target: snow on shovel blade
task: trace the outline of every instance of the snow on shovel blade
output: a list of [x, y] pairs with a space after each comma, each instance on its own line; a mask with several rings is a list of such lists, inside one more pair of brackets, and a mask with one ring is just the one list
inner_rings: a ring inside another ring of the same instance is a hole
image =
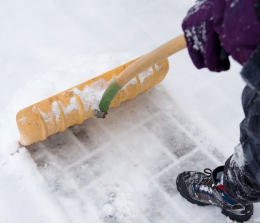
[[[75, 124], [81, 124], [84, 120], [93, 116], [95, 110], [99, 109], [99, 102], [103, 93], [108, 86], [111, 80], [120, 74], [123, 70], [137, 59], [134, 59], [107, 72], [80, 84], [43, 100], [25, 108], [19, 111], [16, 116], [16, 120], [20, 135], [20, 143], [25, 146], [32, 144], [41, 140], [45, 140], [49, 136], [58, 132], [63, 132], [66, 128]], [[117, 94], [109, 107], [115, 107], [125, 100], [133, 98], [140, 93], [148, 90], [163, 80], [169, 69], [168, 59], [165, 59], [151, 67], [146, 71], [141, 73], [125, 85]]]

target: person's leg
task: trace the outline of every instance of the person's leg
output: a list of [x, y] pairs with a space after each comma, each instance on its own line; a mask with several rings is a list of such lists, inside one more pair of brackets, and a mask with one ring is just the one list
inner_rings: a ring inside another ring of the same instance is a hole
[[260, 130], [260, 110], [260, 98], [257, 93], [248, 87], [246, 87], [243, 92], [242, 97], [243, 108], [245, 113], [245, 118], [242, 122], [240, 127], [241, 129], [240, 145], [235, 149], [235, 153], [226, 161], [225, 166], [217, 167], [209, 176], [206, 169], [206, 174], [198, 172], [190, 171], [184, 172], [178, 175], [176, 182], [177, 188], [181, 195], [190, 202], [199, 205], [216, 205], [222, 209], [222, 213], [228, 216], [232, 219], [241, 222], [249, 220], [253, 213], [253, 207], [252, 203], [260, 201], [260, 186], [247, 162], [246, 152], [255, 152], [258, 145], [260, 154], [260, 137], [258, 133]]
[[[241, 144], [235, 148], [235, 153], [226, 161], [224, 171], [224, 185], [229, 195], [234, 199], [244, 204], [249, 204], [254, 203], [260, 201], [260, 187], [259, 180], [257, 180], [256, 175], [260, 170], [260, 166], [258, 166], [259, 160], [260, 157], [255, 156], [254, 159], [250, 158], [250, 155], [260, 153], [260, 97], [255, 90], [253, 90], [247, 86], [246, 86], [242, 94], [242, 103], [245, 115], [245, 119], [241, 122], [240, 127], [240, 140]], [[253, 165], [253, 170], [252, 168], [250, 165]]]
[[250, 204], [255, 203], [260, 201], [260, 187], [245, 159], [243, 154], [243, 150], [240, 144], [239, 146], [236, 147], [235, 152], [226, 162], [224, 168], [224, 172], [223, 185], [227, 191], [228, 195], [235, 200], [243, 204]]

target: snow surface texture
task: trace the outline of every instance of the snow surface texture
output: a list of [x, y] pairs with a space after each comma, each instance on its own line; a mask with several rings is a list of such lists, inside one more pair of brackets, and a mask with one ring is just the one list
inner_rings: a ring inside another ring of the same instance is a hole
[[[181, 22], [194, 1], [188, 0], [118, 1], [114, 0], [72, 1], [33, 1], [29, 0], [19, 1], [0, 1], [1, 32], [0, 41], [1, 80], [0, 87], [0, 144], [0, 222], [232, 222], [215, 207], [200, 207], [190, 204], [179, 195], [176, 189], [175, 180], [179, 172], [186, 170], [202, 170], [207, 167], [212, 169], [221, 164], [231, 155], [239, 139], [239, 123], [243, 118], [240, 97], [244, 84], [239, 75], [240, 67], [232, 61], [232, 70], [221, 74], [211, 73], [205, 69], [199, 71], [193, 66], [186, 49], [170, 58], [170, 70], [165, 80], [150, 91], [145, 93], [110, 110], [107, 119], [88, 119], [81, 125], [74, 126], [41, 142], [26, 148], [19, 148], [18, 141], [19, 137], [15, 122], [15, 115], [18, 110], [30, 104], [68, 88], [130, 60], [151, 50], [181, 33]], [[259, 207], [257, 203], [251, 222], [260, 222]]]

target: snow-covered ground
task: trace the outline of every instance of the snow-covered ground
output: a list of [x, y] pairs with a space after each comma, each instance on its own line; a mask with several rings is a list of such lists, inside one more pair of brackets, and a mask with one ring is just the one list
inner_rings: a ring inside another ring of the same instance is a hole
[[[194, 1], [190, 0], [143, 1], [95, 0], [54, 1], [10, 0], [0, 2], [0, 72], [1, 76], [0, 91], [0, 222], [232, 222], [215, 207], [199, 207], [188, 203], [176, 191], [175, 180], [179, 172], [192, 169], [201, 171], [205, 168], [212, 168], [222, 164], [232, 153], [239, 140], [239, 123], [243, 118], [240, 97], [244, 84], [239, 75], [240, 66], [232, 60], [232, 70], [219, 74], [210, 72], [205, 69], [199, 71], [193, 65], [186, 50], [170, 57], [170, 70], [164, 81], [150, 91], [142, 94], [132, 100], [122, 103], [119, 107], [111, 109], [106, 119], [90, 118], [81, 125], [74, 126], [41, 142], [25, 148], [19, 147], [19, 136], [14, 118], [17, 111], [28, 105], [79, 83], [108, 70], [147, 52], [182, 33], [181, 22]], [[259, 207], [257, 203], [251, 222], [260, 222]]]

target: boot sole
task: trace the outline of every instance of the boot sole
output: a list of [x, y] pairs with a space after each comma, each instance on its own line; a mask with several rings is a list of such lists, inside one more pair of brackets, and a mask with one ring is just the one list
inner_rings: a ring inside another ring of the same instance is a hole
[[253, 208], [252, 211], [249, 211], [251, 212], [245, 215], [235, 215], [234, 213], [227, 211], [229, 210], [223, 210], [222, 208], [222, 214], [223, 214], [229, 217], [230, 219], [241, 223], [249, 220], [253, 214]]
[[[186, 187], [182, 178], [182, 174], [179, 174], [176, 180], [176, 183], [177, 189], [183, 198], [184, 198], [188, 201], [193, 204], [195, 204], [199, 206], [206, 206], [211, 205], [213, 204], [209, 204], [205, 203], [192, 199], [188, 192]], [[245, 215], [237, 215], [227, 210], [222, 209], [221, 213], [228, 217], [232, 220], [239, 222], [243, 222], [248, 221], [251, 217], [253, 213], [253, 207], [250, 212], [251, 213], [249, 213]], [[252, 204], [251, 206], [253, 206]]]

